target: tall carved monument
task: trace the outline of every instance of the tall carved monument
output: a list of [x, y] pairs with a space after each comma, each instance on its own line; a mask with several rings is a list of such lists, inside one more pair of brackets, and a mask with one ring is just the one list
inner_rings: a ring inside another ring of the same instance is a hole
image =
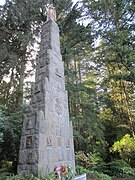
[[73, 139], [72, 124], [69, 120], [68, 102], [67, 93], [65, 89], [64, 68], [62, 58], [60, 51], [59, 29], [55, 21], [55, 10], [52, 5], [48, 11], [48, 17], [46, 22], [42, 25], [41, 41], [40, 50], [37, 59], [36, 70], [35, 83], [32, 89], [32, 98], [30, 106], [31, 110], [29, 114], [28, 113], [23, 122], [23, 127], [22, 132], [20, 149], [19, 156], [18, 173], [25, 174], [30, 171], [33, 171], [36, 176], [38, 176], [39, 171], [42, 172], [43, 176], [53, 171], [55, 167], [71, 164], [74, 170], [75, 165], [74, 160], [74, 152]]

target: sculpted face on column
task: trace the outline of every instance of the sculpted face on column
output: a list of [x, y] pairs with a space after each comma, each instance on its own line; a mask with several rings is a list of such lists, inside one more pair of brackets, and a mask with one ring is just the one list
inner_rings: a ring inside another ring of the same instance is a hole
[[50, 20], [56, 21], [56, 10], [54, 6], [52, 5], [54, 4], [50, 4], [47, 9], [47, 21]]

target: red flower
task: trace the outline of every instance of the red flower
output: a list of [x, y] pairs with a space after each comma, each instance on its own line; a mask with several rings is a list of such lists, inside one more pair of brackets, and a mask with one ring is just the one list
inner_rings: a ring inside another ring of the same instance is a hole
[[66, 166], [64, 165], [65, 166], [61, 166], [61, 171], [63, 174], [66, 170]]

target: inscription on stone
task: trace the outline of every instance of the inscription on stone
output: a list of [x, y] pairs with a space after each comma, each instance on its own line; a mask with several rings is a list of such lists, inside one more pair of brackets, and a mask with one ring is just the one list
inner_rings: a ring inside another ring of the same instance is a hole
[[52, 138], [53, 137], [49, 136], [47, 137], [46, 138], [46, 142], [47, 146], [52, 146]]
[[32, 136], [28, 136], [26, 139], [26, 148], [32, 148]]
[[58, 68], [56, 68], [55, 73], [60, 79], [61, 77], [61, 76], [59, 72]]
[[68, 148], [70, 148], [70, 139], [67, 139], [66, 146]]
[[33, 126], [32, 119], [30, 118], [28, 118], [26, 125], [26, 129], [28, 129], [28, 130], [33, 128]]
[[62, 114], [62, 103], [60, 99], [58, 98], [56, 98], [55, 101], [55, 111], [58, 115]]

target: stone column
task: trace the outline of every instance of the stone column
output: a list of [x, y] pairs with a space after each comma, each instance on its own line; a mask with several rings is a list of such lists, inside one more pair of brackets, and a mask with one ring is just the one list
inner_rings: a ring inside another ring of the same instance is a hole
[[43, 24], [42, 28], [40, 50], [37, 57], [35, 83], [32, 89], [32, 97], [30, 105], [31, 112], [25, 117], [23, 124], [19, 156], [18, 173], [25, 174], [31, 170], [37, 177], [40, 172], [44, 176], [53, 171], [55, 167], [71, 164], [74, 170], [75, 169], [74, 152], [72, 123], [69, 120], [68, 100], [67, 96], [67, 92], [65, 88], [64, 67], [60, 50], [59, 30], [58, 26], [55, 21], [50, 19]]

